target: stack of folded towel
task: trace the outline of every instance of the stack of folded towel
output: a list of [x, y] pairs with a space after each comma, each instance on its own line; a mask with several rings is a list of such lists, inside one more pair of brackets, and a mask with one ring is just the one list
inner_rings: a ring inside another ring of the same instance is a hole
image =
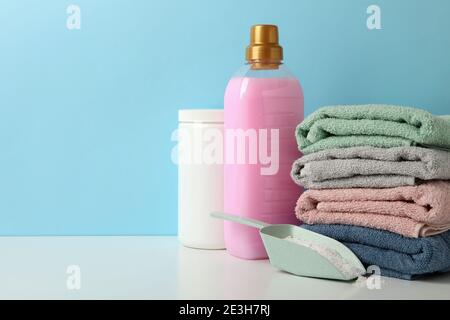
[[406, 279], [411, 279], [430, 273], [450, 271], [450, 116], [434, 116], [426, 111], [419, 109], [387, 105], [360, 105], [356, 106], [338, 106], [321, 108], [306, 118], [297, 128], [296, 132], [298, 145], [304, 156], [295, 162], [292, 169], [292, 178], [298, 184], [308, 189], [299, 198], [296, 209], [296, 216], [306, 224], [305, 228], [339, 240], [348, 246], [365, 265], [378, 265], [383, 275]]

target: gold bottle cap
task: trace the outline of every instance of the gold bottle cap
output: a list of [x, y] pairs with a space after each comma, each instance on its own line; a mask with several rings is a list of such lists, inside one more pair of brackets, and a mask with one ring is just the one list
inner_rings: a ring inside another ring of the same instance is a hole
[[283, 58], [283, 49], [279, 44], [278, 27], [274, 25], [255, 25], [251, 27], [250, 44], [247, 48], [246, 53], [246, 60], [252, 65], [252, 69], [277, 69], [282, 62]]

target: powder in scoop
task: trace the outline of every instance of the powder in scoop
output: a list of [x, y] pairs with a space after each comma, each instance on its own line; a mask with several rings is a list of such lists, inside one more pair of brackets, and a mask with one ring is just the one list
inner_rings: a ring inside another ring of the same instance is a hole
[[309, 248], [313, 250], [326, 259], [341, 272], [344, 277], [349, 280], [356, 278], [361, 275], [365, 274], [365, 270], [360, 268], [356, 267], [343, 258], [341, 254], [335, 250], [325, 246], [308, 241], [296, 238], [292, 236], [289, 236], [284, 238], [284, 239], [302, 246]]

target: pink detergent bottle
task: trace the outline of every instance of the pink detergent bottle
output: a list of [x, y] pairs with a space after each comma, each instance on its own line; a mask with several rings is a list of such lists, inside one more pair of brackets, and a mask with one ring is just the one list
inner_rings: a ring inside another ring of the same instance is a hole
[[[302, 191], [290, 178], [290, 173], [293, 162], [301, 156], [295, 140], [295, 128], [303, 119], [304, 110], [303, 93], [299, 82], [282, 64], [283, 52], [278, 43], [278, 27], [271, 25], [254, 25], [251, 30], [251, 43], [247, 50], [247, 63], [228, 83], [224, 100], [225, 155], [224, 160], [224, 211], [231, 214], [258, 219], [272, 224], [297, 223], [294, 213], [295, 204]], [[231, 222], [225, 222], [225, 242], [228, 252], [234, 256], [246, 259], [263, 259], [267, 256], [258, 230]]]

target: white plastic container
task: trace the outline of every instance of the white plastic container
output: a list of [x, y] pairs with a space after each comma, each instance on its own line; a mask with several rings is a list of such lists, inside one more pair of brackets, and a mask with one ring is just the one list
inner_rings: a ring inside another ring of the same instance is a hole
[[184, 246], [202, 249], [225, 249], [223, 226], [223, 222], [218, 219], [211, 218], [209, 214], [214, 211], [223, 211], [223, 135], [224, 129], [223, 120], [223, 110], [204, 109], [200, 110], [179, 110], [178, 149], [178, 236], [180, 241]]

